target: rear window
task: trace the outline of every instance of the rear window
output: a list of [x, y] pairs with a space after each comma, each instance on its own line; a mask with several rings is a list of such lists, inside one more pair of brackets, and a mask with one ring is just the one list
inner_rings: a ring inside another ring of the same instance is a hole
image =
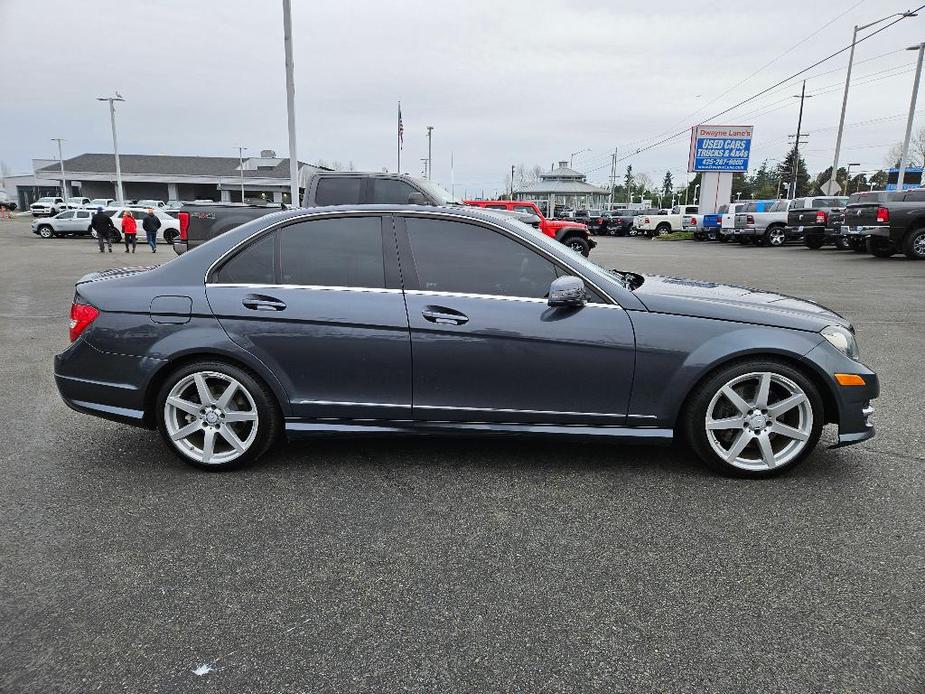
[[320, 179], [317, 185], [315, 196], [315, 202], [317, 206], [360, 204], [361, 200], [361, 195], [363, 179], [357, 176], [327, 176]]
[[840, 207], [842, 205], [837, 198], [814, 198], [811, 207], [813, 209], [819, 209], [833, 207]]
[[716, 214], [720, 215], [725, 214], [729, 211], [729, 205], [727, 204], [723, 204], [718, 209]]

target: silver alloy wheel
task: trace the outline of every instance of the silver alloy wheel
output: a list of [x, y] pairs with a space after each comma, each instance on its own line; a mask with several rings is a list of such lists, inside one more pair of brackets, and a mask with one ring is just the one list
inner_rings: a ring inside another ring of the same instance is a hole
[[54, 234], [53, 229], [49, 226], [46, 225], [39, 228], [39, 236], [44, 239], [51, 239]]
[[808, 397], [801, 387], [788, 378], [774, 372], [754, 372], [735, 377], [718, 390], [707, 407], [705, 425], [707, 438], [715, 453], [728, 464], [744, 470], [757, 471], [772, 469], [788, 463], [802, 452], [811, 435], [813, 427], [813, 411]]
[[204, 371], [186, 375], [170, 390], [164, 405], [164, 419], [168, 436], [179, 451], [196, 462], [207, 464], [220, 464], [232, 462], [245, 453], [253, 443], [258, 432], [259, 420], [256, 404], [252, 396], [240, 382], [227, 374], [211, 371]]
[[776, 228], [769, 231], [768, 234], [769, 242], [771, 246], [778, 246], [783, 245], [785, 236], [784, 231], [778, 228]]
[[920, 258], [925, 258], [925, 233], [918, 235], [913, 241], [912, 248], [915, 255]]

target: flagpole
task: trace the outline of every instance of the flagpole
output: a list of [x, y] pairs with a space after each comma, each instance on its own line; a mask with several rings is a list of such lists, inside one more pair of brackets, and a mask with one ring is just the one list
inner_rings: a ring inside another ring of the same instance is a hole
[[398, 101], [398, 127], [396, 132], [397, 140], [397, 173], [401, 174], [401, 114], [400, 101]]

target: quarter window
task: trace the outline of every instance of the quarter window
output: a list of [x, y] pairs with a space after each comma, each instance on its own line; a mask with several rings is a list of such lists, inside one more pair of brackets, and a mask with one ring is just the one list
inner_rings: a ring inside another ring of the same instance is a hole
[[356, 204], [361, 203], [361, 194], [363, 179], [357, 176], [330, 176], [321, 177], [317, 185], [315, 197], [317, 206]]
[[471, 224], [430, 219], [406, 218], [405, 222], [420, 288], [426, 291], [454, 292], [517, 297], [543, 298], [547, 295], [550, 283], [557, 277], [555, 266], [537, 253], [498, 232]]
[[381, 222], [380, 217], [346, 217], [300, 222], [287, 227], [280, 232], [280, 253], [281, 283], [286, 284], [370, 288], [384, 288], [385, 284]]
[[226, 262], [222, 266], [213, 276], [213, 282], [229, 284], [276, 284], [275, 259], [276, 233], [271, 233], [246, 247]]

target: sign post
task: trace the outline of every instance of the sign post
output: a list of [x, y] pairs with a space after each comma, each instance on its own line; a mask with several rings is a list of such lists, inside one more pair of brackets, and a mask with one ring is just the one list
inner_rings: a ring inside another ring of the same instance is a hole
[[747, 173], [753, 132], [753, 126], [698, 125], [692, 128], [688, 171], [702, 173], [701, 193], [699, 213], [715, 213], [718, 207], [731, 201], [732, 173]]

